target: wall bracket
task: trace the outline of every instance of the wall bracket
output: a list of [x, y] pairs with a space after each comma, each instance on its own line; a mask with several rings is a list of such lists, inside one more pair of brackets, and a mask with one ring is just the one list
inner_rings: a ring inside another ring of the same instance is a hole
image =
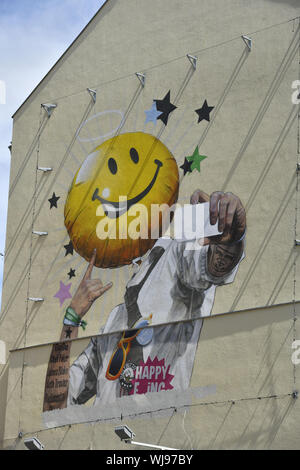
[[48, 232], [34, 231], [31, 232], [34, 234], [40, 236], [44, 236], [48, 235]]
[[243, 35], [241, 36], [243, 40], [247, 46], [250, 52], [252, 49], [252, 42], [253, 42], [251, 38], [245, 35]]
[[57, 106], [56, 104], [47, 103], [45, 104], [41, 104], [41, 106], [46, 112], [48, 116], [48, 118], [50, 118], [54, 110]]
[[96, 103], [97, 95], [97, 94], [96, 90], [95, 90], [88, 88], [87, 89], [87, 90], [91, 96], [94, 103], [94, 104]]
[[197, 62], [198, 58], [197, 57], [190, 54], [187, 54], [187, 57], [192, 65], [193, 65], [194, 70], [196, 70]]
[[143, 89], [145, 86], [145, 81], [146, 79], [145, 74], [144, 74], [137, 72], [136, 75], [142, 85]]
[[44, 172], [49, 172], [53, 170], [53, 169], [49, 167], [50, 168], [44, 167], [37, 167], [37, 170]]

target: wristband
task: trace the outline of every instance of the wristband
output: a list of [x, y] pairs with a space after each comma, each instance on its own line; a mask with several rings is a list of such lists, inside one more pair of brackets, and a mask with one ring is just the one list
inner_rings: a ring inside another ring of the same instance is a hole
[[85, 331], [87, 324], [87, 322], [79, 317], [75, 311], [75, 310], [70, 307], [68, 307], [66, 311], [63, 323], [65, 325], [79, 327], [81, 326]]

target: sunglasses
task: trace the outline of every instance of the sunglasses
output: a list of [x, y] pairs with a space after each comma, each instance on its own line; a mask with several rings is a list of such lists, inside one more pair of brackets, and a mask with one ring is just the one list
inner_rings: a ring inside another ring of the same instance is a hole
[[106, 373], [106, 378], [109, 380], [115, 380], [119, 378], [124, 368], [126, 361], [128, 355], [131, 348], [131, 344], [134, 339], [138, 336], [141, 331], [141, 327], [149, 325], [149, 319], [151, 322], [152, 315], [147, 319], [139, 320], [137, 323], [140, 328], [139, 329], [127, 330], [122, 333], [122, 337], [118, 344], [116, 349], [113, 353], [109, 362], [108, 367]]
[[131, 330], [123, 332], [122, 337], [118, 344], [117, 348], [114, 352], [110, 360], [106, 373], [106, 378], [109, 380], [115, 380], [120, 377], [121, 374], [125, 365], [127, 356], [131, 348], [131, 344], [132, 342], [140, 332], [140, 328], [135, 330]]

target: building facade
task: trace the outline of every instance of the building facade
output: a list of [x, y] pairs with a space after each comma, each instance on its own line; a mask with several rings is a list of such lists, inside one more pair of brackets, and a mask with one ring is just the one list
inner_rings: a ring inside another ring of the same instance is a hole
[[[113, 432], [116, 425], [127, 424], [141, 441], [182, 449], [299, 449], [299, 347], [298, 218], [299, 98], [299, 16], [297, 0], [226, 0], [151, 0], [108, 0], [14, 115], [14, 121], [0, 337], [6, 351], [0, 367], [0, 440], [3, 449], [24, 449], [24, 438], [35, 436], [49, 449], [128, 449]], [[179, 240], [161, 227], [173, 204], [207, 203], [211, 194], [210, 207], [219, 220], [226, 214], [218, 232], [208, 233], [206, 225], [196, 239]], [[151, 213], [163, 204], [157, 218]], [[84, 318], [88, 325], [73, 326]]]

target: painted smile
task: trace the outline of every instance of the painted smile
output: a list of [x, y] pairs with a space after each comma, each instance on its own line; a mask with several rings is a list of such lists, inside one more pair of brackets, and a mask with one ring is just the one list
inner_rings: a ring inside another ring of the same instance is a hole
[[127, 200], [123, 202], [115, 202], [107, 200], [99, 196], [99, 188], [96, 189], [92, 197], [92, 201], [99, 200], [102, 204], [106, 215], [110, 218], [118, 218], [123, 214], [130, 209], [130, 207], [137, 203], [147, 195], [155, 184], [160, 168], [164, 165], [161, 161], [156, 159], [154, 162], [157, 166], [155, 173], [151, 181], [147, 187], [138, 195], [131, 199]]

